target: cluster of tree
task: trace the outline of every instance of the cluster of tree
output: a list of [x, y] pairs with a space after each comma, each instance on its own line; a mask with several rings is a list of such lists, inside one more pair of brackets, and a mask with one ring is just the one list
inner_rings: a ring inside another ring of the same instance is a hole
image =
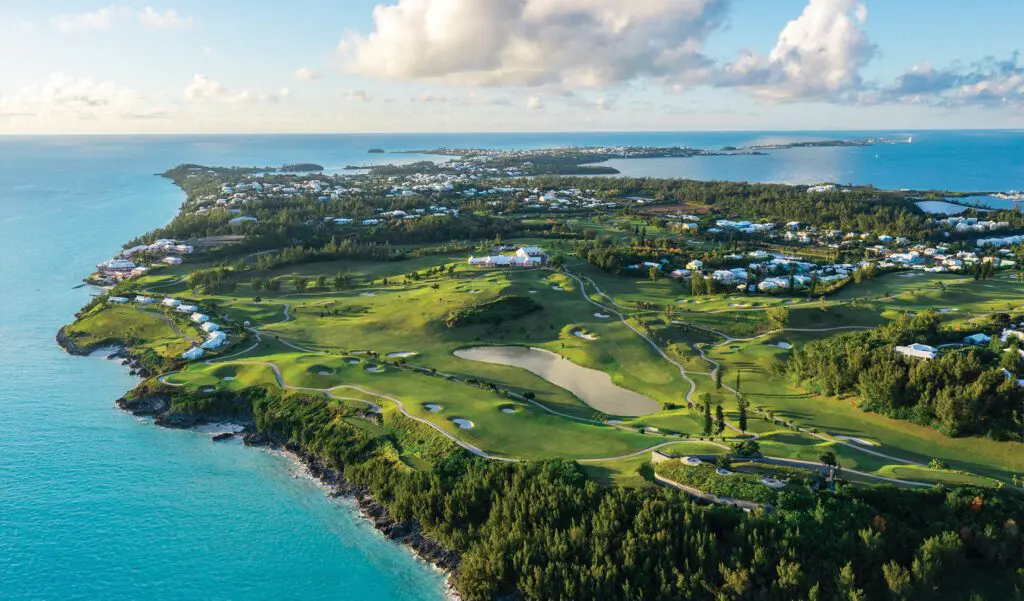
[[[774, 513], [746, 514], [732, 508], [699, 506], [680, 494], [663, 489], [633, 489], [599, 486], [575, 463], [563, 461], [509, 463], [491, 462], [469, 455], [441, 436], [399, 418], [386, 424], [393, 434], [376, 438], [350, 422], [362, 417], [324, 397], [251, 391], [246, 396], [258, 431], [277, 443], [313, 453], [327, 469], [343, 473], [349, 484], [363, 488], [397, 520], [412, 525], [462, 557], [454, 582], [462, 596], [471, 601], [507, 598], [541, 601], [558, 599], [833, 600], [966, 598], [973, 592], [987, 591], [992, 599], [1012, 598], [1015, 574], [1024, 566], [1024, 545], [1017, 521], [1024, 512], [1024, 503], [1015, 493], [966, 488], [909, 491], [886, 487], [867, 489], [839, 486], [836, 491], [780, 492]], [[198, 397], [188, 400], [188, 411], [219, 415], [243, 412], [234, 402]], [[424, 456], [434, 467], [423, 472], [397, 468], [400, 453]]]
[[234, 268], [221, 266], [211, 268], [197, 269], [189, 273], [186, 280], [190, 288], [202, 291], [205, 294], [214, 294], [234, 291], [236, 284]]
[[703, 182], [687, 180], [632, 178], [589, 180], [570, 178], [549, 178], [541, 184], [547, 188], [557, 185], [592, 188], [605, 197], [637, 196], [654, 199], [659, 202], [701, 205], [722, 213], [735, 215], [748, 219], [762, 219], [782, 223], [793, 221], [822, 228], [923, 238], [935, 232], [934, 219], [920, 210], [908, 195], [865, 188], [853, 188], [843, 192], [808, 193], [804, 187], [736, 182]]
[[1020, 356], [1014, 347], [1004, 353], [997, 344], [990, 348], [974, 347], [948, 350], [932, 360], [909, 357], [894, 350], [896, 346], [919, 342], [933, 345], [960, 338], [961, 334], [940, 330], [938, 318], [934, 313], [926, 312], [913, 317], [905, 316], [877, 329], [813, 341], [794, 350], [787, 366], [788, 371], [794, 381], [816, 392], [828, 395], [856, 394], [862, 409], [931, 426], [950, 436], [985, 434], [998, 438], [1020, 439], [1024, 430], [1024, 392], [1017, 383], [1017, 374], [1021, 373]]
[[448, 328], [462, 327], [476, 325], [495, 325], [509, 321], [513, 321], [541, 310], [542, 306], [531, 298], [519, 295], [510, 295], [473, 306], [460, 308], [449, 313], [444, 321]]

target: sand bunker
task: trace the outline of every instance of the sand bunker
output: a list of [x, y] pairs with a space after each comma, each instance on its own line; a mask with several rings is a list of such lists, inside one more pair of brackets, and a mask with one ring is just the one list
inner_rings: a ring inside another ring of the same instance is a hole
[[377, 294], [372, 292], [363, 292], [365, 293], [361, 293], [360, 296], [365, 297], [372, 297], [377, 296]]
[[599, 337], [593, 334], [585, 332], [579, 329], [572, 330], [573, 335], [579, 338], [589, 341], [596, 341]]
[[427, 410], [432, 413], [437, 413], [443, 410], [443, 407], [437, 404], [431, 403], [427, 403], [422, 406]]
[[458, 427], [464, 430], [468, 430], [474, 428], [474, 424], [470, 421], [465, 419], [459, 418], [452, 418], [450, 421]]
[[612, 317], [610, 315], [598, 312], [599, 313], [594, 313], [594, 317], [598, 318], [599, 319], [608, 319]]
[[384, 369], [381, 367], [374, 365], [372, 366], [368, 366], [366, 367], [366, 371], [370, 373], [383, 373]]
[[703, 463], [700, 459], [693, 457], [683, 457], [681, 460], [683, 463], [689, 466], [698, 466]]
[[418, 355], [418, 353], [413, 351], [404, 351], [400, 352], [395, 352], [385, 355], [389, 358], [406, 358], [413, 357]]
[[633, 391], [615, 385], [607, 373], [578, 365], [557, 354], [545, 350], [533, 348], [501, 346], [497, 347], [473, 347], [456, 351], [455, 355], [462, 359], [522, 368], [572, 393], [588, 405], [611, 416], [634, 416], [654, 413], [661, 410], [660, 403]]

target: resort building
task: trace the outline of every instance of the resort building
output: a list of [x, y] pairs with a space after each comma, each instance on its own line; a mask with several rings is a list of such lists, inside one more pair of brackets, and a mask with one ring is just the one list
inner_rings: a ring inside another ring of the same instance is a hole
[[193, 347], [188, 350], [182, 354], [182, 358], [188, 360], [195, 360], [201, 358], [204, 354], [204, 349], [197, 347]]
[[983, 333], [977, 333], [964, 338], [964, 344], [973, 345], [984, 345], [989, 343], [993, 338]]
[[927, 360], [934, 359], [938, 353], [938, 349], [924, 344], [915, 343], [908, 346], [897, 346], [894, 350], [899, 353], [907, 356], [926, 359]]
[[211, 319], [207, 315], [200, 313], [196, 312], [191, 314], [190, 319], [194, 322], [199, 324], [203, 324], [209, 321]]
[[183, 304], [179, 300], [171, 298], [165, 298], [162, 302], [163, 305], [170, 307], [177, 307]]

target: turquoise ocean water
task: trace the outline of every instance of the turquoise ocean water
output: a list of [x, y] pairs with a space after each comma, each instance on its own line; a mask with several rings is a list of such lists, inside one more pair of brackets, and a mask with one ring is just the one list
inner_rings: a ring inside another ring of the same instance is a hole
[[[439, 147], [535, 147], [559, 145], [688, 145], [708, 148], [802, 138], [872, 137], [878, 133], [774, 133], [445, 135], [0, 138], [0, 440], [0, 599], [301, 599], [422, 600], [443, 598], [442, 578], [403, 549], [381, 538], [346, 503], [330, 500], [285, 457], [232, 444], [213, 445], [204, 434], [163, 430], [119, 412], [112, 402], [136, 382], [114, 361], [68, 357], [55, 346], [53, 335], [93, 293], [89, 288], [73, 289], [97, 262], [110, 257], [126, 240], [170, 220], [182, 199], [180, 191], [154, 173], [183, 162], [225, 165], [270, 165], [301, 161], [319, 162], [333, 169], [394, 158], [366, 155], [370, 147], [398, 150]], [[629, 175], [802, 183], [825, 181], [965, 191], [1024, 189], [1024, 132], [892, 132], [916, 134], [914, 145], [776, 151], [767, 157], [709, 158], [620, 162], [615, 165]]]

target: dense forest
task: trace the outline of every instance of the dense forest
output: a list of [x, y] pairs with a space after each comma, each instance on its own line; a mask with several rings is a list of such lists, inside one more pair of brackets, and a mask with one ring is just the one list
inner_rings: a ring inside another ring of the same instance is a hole
[[[857, 394], [862, 409], [931, 426], [950, 436], [985, 434], [1001, 439], [1020, 440], [1024, 429], [1024, 393], [1017, 383], [1017, 374], [1021, 374], [1021, 357], [1015, 345], [1005, 352], [997, 347], [971, 347], [950, 349], [929, 361], [896, 353], [894, 347], [917, 342], [932, 345], [962, 341], [963, 333], [942, 330], [936, 313], [925, 312], [912, 317], [905, 316], [872, 331], [854, 333], [813, 341], [794, 350], [786, 368], [794, 381], [818, 393], [829, 395]], [[987, 328], [997, 334], [998, 323]]]
[[[510, 464], [483, 460], [470, 455], [416, 423], [399, 416], [390, 422], [391, 435], [375, 436], [352, 420], [373, 418], [316, 396], [279, 394], [257, 389], [244, 398], [232, 395], [195, 397], [179, 392], [173, 406], [176, 412], [251, 416], [264, 437], [312, 453], [385, 506], [394, 519], [412, 525], [462, 557], [453, 581], [467, 600], [518, 598], [533, 601], [578, 600], [728, 600], [1009, 599], [1021, 582], [1024, 553], [1019, 523], [1024, 507], [1016, 493], [969, 488], [904, 491], [889, 487], [858, 489], [841, 484], [835, 492], [806, 490], [794, 495], [780, 494], [773, 513], [747, 514], [732, 508], [698, 506], [678, 493], [662, 489], [603, 487], [588, 478], [578, 464], [559, 460]], [[417, 454], [434, 464], [428, 471], [413, 471], [402, 465], [400, 454]]]

